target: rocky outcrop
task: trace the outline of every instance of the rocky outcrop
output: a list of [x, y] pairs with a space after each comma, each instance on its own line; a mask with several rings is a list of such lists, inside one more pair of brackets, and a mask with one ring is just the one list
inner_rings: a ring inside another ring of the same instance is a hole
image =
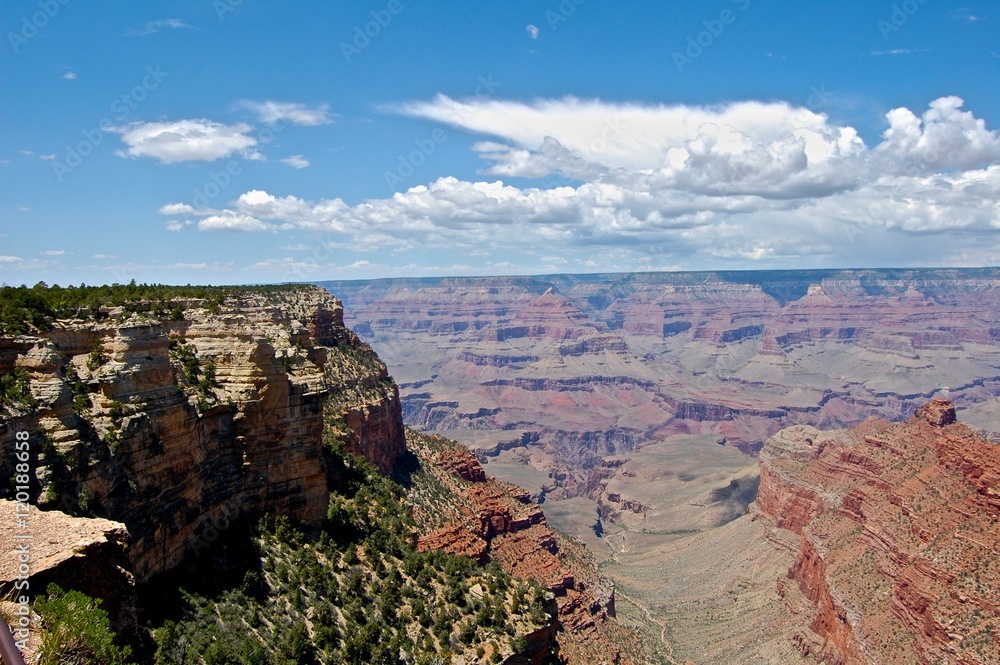
[[35, 337], [0, 338], [0, 358], [28, 372], [37, 407], [11, 414], [0, 423], [3, 454], [0, 467], [12, 469], [15, 432], [30, 432], [32, 456], [31, 496], [42, 508], [98, 514], [120, 522], [128, 528], [130, 565], [141, 582], [210, 547], [219, 530], [241, 517], [253, 520], [266, 513], [285, 514], [313, 524], [324, 518], [329, 494], [322, 449], [323, 413], [337, 423], [337, 431], [348, 447], [388, 472], [405, 450], [398, 393], [379, 358], [343, 325], [341, 303], [321, 289], [292, 288], [283, 290], [235, 292], [215, 312], [191, 302], [179, 321], [112, 309], [105, 323], [59, 320], [53, 330]]
[[550, 528], [540, 507], [531, 502], [526, 492], [510, 484], [487, 478], [475, 457], [464, 447], [436, 436], [427, 437], [411, 432], [407, 442], [424, 464], [423, 471], [433, 477], [436, 497], [446, 493], [455, 497], [454, 501], [417, 502], [415, 509], [418, 522], [428, 525], [427, 531], [418, 541], [419, 550], [438, 549], [474, 558], [482, 563], [495, 561], [515, 577], [534, 579], [546, 585], [555, 594], [560, 630], [559, 637], [560, 654], [571, 662], [627, 663], [632, 661], [624, 653], [619, 633], [622, 629], [613, 620], [615, 613], [613, 586], [598, 576], [591, 562]]
[[8, 599], [22, 595], [39, 596], [44, 594], [49, 584], [57, 584], [66, 589], [76, 589], [100, 600], [116, 631], [134, 645], [140, 641], [138, 617], [136, 613], [134, 577], [129, 571], [127, 530], [123, 524], [103, 519], [73, 517], [58, 511], [40, 512], [34, 508], [24, 511], [24, 504], [0, 499], [0, 540], [10, 548], [0, 560], [0, 589]]
[[996, 543], [1000, 541], [1000, 448], [955, 420], [955, 407], [946, 400], [935, 400], [918, 409], [915, 418], [900, 424], [874, 420], [849, 430], [822, 432], [802, 427], [784, 431], [769, 440], [760, 456], [761, 483], [757, 509], [778, 525], [801, 535], [798, 553], [788, 575], [813, 604], [812, 637], [800, 633], [797, 642], [802, 650], [831, 663], [989, 663], [1000, 662], [1000, 596], [997, 591]]

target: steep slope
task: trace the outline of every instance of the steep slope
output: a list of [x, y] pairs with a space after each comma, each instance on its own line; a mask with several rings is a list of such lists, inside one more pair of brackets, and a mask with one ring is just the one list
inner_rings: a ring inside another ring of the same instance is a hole
[[769, 440], [761, 456], [761, 484], [757, 507], [776, 524], [800, 536], [796, 558], [787, 575], [813, 604], [809, 628], [795, 636], [802, 653], [813, 653], [829, 663], [1000, 663], [1000, 604], [996, 544], [1000, 539], [1000, 448], [955, 420], [955, 408], [947, 400], [936, 400], [919, 409], [915, 418], [898, 424], [873, 419], [854, 429], [822, 432], [805, 427], [792, 428]]
[[410, 488], [408, 494], [415, 507], [415, 516], [423, 531], [417, 546], [423, 550], [441, 549], [486, 563], [492, 561], [516, 577], [537, 580], [554, 594], [558, 609], [560, 656], [568, 662], [603, 664], [625, 664], [643, 662], [644, 652], [636, 645], [636, 636], [615, 622], [615, 597], [613, 584], [598, 575], [592, 560], [582, 549], [551, 529], [540, 507], [533, 503], [525, 491], [508, 483], [487, 478], [478, 461], [465, 447], [437, 436], [428, 437], [411, 431], [408, 435], [408, 447], [415, 452], [420, 463], [416, 471], [409, 476]]
[[[397, 388], [380, 359], [343, 324], [341, 303], [326, 292], [310, 286], [208, 289], [206, 297], [46, 309], [41, 299], [24, 299], [41, 314], [19, 334], [0, 335], [0, 446], [1, 495], [33, 504], [26, 528], [43, 535], [42, 524], [58, 529], [60, 537], [49, 538], [43, 563], [32, 568], [31, 588], [40, 593], [50, 580], [91, 594], [111, 613], [110, 624], [145, 662], [159, 648], [158, 663], [241, 658], [257, 662], [310, 662], [316, 657], [373, 662], [453, 657], [455, 663], [492, 662], [541, 665], [556, 649], [556, 615], [561, 613], [559, 641], [567, 643], [562, 662], [579, 663], [600, 653], [621, 631], [605, 610], [613, 608], [612, 591], [598, 584], [591, 564], [567, 545], [555, 557], [556, 536], [544, 526], [544, 516], [523, 492], [515, 495], [486, 482], [477, 499], [501, 510], [490, 519], [493, 566], [481, 570], [476, 560], [444, 556], [428, 541], [416, 552], [416, 530], [402, 489], [383, 475], [404, 473], [416, 458], [407, 449]], [[455, 459], [433, 458], [422, 463], [424, 477], [453, 474]], [[469, 497], [448, 494], [438, 509], [462, 512]], [[168, 293], [174, 288], [132, 285], [109, 290]], [[574, 600], [571, 608], [546, 597], [546, 587]], [[559, 586], [524, 562], [541, 563], [558, 578]], [[176, 594], [178, 570], [196, 595]], [[159, 627], [154, 640], [139, 628], [151, 618]], [[18, 571], [4, 573], [0, 586], [9, 590]], [[0, 500], [4, 510], [19, 510], [22, 504]], [[48, 623], [40, 636], [58, 634]], [[93, 299], [89, 290], [73, 297]]]

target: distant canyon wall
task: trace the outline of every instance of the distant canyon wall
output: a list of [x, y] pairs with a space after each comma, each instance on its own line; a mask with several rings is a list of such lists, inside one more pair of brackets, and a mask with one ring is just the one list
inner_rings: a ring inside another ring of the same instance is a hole
[[402, 279], [321, 283], [345, 299], [348, 323], [378, 350], [399, 377], [406, 423], [420, 428], [447, 432], [477, 448], [484, 462], [498, 452], [494, 441], [461, 433], [503, 429], [532, 442], [523, 448], [536, 466], [552, 474], [564, 496], [586, 493], [599, 484], [591, 475], [604, 458], [674, 434], [702, 434], [755, 456], [769, 436], [795, 423], [830, 428], [854, 425], [869, 417], [902, 420], [931, 397], [946, 395], [961, 408], [993, 400], [1000, 392], [1000, 270], [986, 269], [723, 272]]

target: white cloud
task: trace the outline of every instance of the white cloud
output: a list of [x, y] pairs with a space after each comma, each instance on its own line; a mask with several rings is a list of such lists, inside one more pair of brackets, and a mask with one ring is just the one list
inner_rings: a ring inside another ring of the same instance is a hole
[[39, 155], [39, 159], [50, 161], [55, 160], [57, 156], [54, 154], [47, 154], [45, 155]]
[[167, 164], [194, 160], [211, 161], [239, 152], [252, 159], [258, 154], [253, 149], [258, 140], [248, 135], [252, 128], [246, 124], [227, 125], [203, 119], [187, 119], [172, 122], [135, 123], [116, 130], [128, 149], [115, 153], [120, 156], [133, 158], [150, 157]]
[[176, 29], [183, 28], [190, 29], [194, 27], [178, 19], [167, 18], [169, 19], [161, 19], [149, 22], [140, 28], [132, 29], [125, 33], [128, 36], [144, 36], [157, 33], [164, 29]]
[[540, 31], [538, 27], [533, 24], [529, 24], [526, 29], [529, 34], [531, 39], [535, 40], [539, 37]]
[[168, 215], [189, 214], [194, 213], [195, 209], [188, 204], [178, 203], [172, 203], [163, 206], [157, 211], [161, 214]]
[[305, 104], [267, 100], [262, 102], [246, 100], [240, 103], [240, 105], [254, 112], [262, 123], [273, 124], [283, 121], [293, 124], [307, 126], [315, 126], [333, 123], [327, 103], [311, 108]]
[[301, 155], [295, 155], [279, 160], [279, 161], [296, 169], [302, 169], [310, 166], [310, 162]]
[[[853, 128], [831, 126], [824, 115], [785, 103], [742, 102], [711, 107], [622, 104], [567, 98], [526, 103], [497, 100], [459, 101], [440, 95], [430, 102], [413, 102], [396, 107], [403, 114], [438, 121], [473, 132], [492, 135], [508, 141], [506, 145], [488, 142], [478, 145], [483, 156], [494, 163], [488, 173], [512, 177], [540, 177], [540, 173], [560, 171], [571, 177], [587, 181], [621, 168], [631, 173], [669, 166], [677, 168], [692, 158], [690, 172], [701, 171], [703, 178], [717, 178], [716, 170], [728, 170], [746, 184], [759, 177], [770, 179], [779, 187], [798, 187], [824, 170], [831, 156], [856, 154], [863, 146]], [[781, 168], [796, 171], [794, 184], [775, 181]]]
[[197, 223], [200, 231], [227, 231], [250, 232], [259, 232], [273, 230], [273, 226], [247, 215], [230, 211], [224, 211], [220, 213], [206, 216]]
[[26, 212], [31, 212], [31, 208], [27, 206], [18, 206], [18, 211], [28, 213]]
[[62, 79], [67, 80], [76, 80], [78, 75], [74, 72], [70, 70], [71, 71], [66, 71], [61, 77]]
[[927, 111], [919, 118], [907, 108], [895, 108], [888, 113], [889, 128], [883, 134], [883, 141], [874, 152], [883, 159], [882, 167], [897, 172], [915, 172], [924, 173], [942, 170], [967, 170], [1000, 161], [1000, 134], [987, 129], [983, 120], [975, 118], [971, 112], [960, 110], [964, 103], [961, 98], [953, 96], [934, 100]]
[[904, 108], [887, 113], [888, 127], [878, 145], [867, 147], [852, 127], [833, 124], [827, 116], [784, 103], [745, 102], [712, 107], [646, 106], [566, 99], [531, 103], [484, 101], [457, 102], [441, 96], [430, 103], [406, 105], [403, 110], [494, 137], [474, 145], [496, 175], [538, 179], [539, 186], [514, 186], [497, 179], [477, 183], [446, 176], [388, 197], [349, 204], [338, 197], [313, 201], [251, 189], [221, 210], [176, 210], [200, 217], [200, 230], [276, 231], [297, 229], [323, 233], [323, 246], [351, 251], [408, 252], [415, 248], [451, 251], [464, 258], [496, 251], [491, 270], [520, 271], [529, 256], [536, 266], [588, 261], [587, 269], [635, 269], [644, 266], [882, 265], [899, 265], [899, 255], [937, 266], [996, 253], [1000, 213], [1000, 135], [962, 108], [962, 100], [951, 96], [936, 100], [919, 116]]
[[44, 255], [49, 256], [61, 256], [66, 254], [66, 250], [47, 250], [40, 253]]

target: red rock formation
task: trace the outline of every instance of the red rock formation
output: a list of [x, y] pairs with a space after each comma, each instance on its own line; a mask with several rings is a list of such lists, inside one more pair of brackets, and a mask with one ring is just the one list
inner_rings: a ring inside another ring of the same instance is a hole
[[757, 507], [779, 525], [802, 535], [796, 561], [788, 573], [816, 608], [810, 627], [816, 637], [798, 636], [801, 647], [829, 663], [1000, 663], [1000, 598], [996, 543], [1000, 541], [1000, 448], [955, 421], [954, 407], [945, 400], [936, 400], [917, 410], [917, 417], [900, 424], [872, 420], [854, 429], [829, 432], [792, 428], [769, 440], [761, 456], [761, 486]]
[[457, 500], [448, 502], [447, 515], [435, 518], [418, 505], [418, 522], [442, 524], [418, 539], [419, 550], [438, 549], [474, 558], [482, 563], [494, 560], [515, 577], [537, 579], [556, 594], [559, 622], [563, 630], [559, 636], [560, 652], [568, 663], [627, 663], [632, 661], [622, 653], [621, 628], [614, 623], [614, 593], [611, 585], [597, 576], [592, 567], [548, 526], [541, 508], [531, 502], [526, 493], [510, 484], [487, 478], [478, 462], [466, 448], [437, 437], [425, 438], [413, 432], [408, 439], [410, 447], [422, 458], [434, 464], [425, 471], [435, 474], [453, 491]]

